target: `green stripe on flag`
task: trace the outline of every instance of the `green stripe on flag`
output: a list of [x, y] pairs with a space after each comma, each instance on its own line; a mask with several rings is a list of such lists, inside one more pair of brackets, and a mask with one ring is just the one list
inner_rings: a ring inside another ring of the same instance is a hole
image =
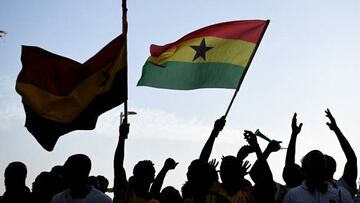
[[170, 61], [165, 63], [160, 66], [147, 61], [143, 67], [142, 75], [137, 85], [140, 86], [147, 86], [161, 88], [183, 90], [188, 90], [202, 88], [221, 88], [236, 89], [240, 78], [244, 71], [244, 67], [226, 63], [198, 63], [182, 62]]

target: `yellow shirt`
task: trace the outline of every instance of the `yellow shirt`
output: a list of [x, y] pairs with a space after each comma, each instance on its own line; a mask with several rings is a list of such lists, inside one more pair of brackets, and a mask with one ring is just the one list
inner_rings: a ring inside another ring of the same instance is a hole
[[211, 190], [216, 193], [226, 198], [232, 203], [254, 203], [256, 202], [249, 187], [246, 187], [242, 188], [236, 193], [232, 196], [229, 196], [225, 190], [222, 184], [221, 184], [217, 182], [213, 184]]
[[[114, 191], [114, 202], [119, 203], [161, 203], [157, 200], [153, 199], [147, 200], [137, 196], [136, 195], [132, 188], [131, 188], [129, 184], [126, 184], [126, 186], [120, 190], [118, 191]], [[115, 198], [116, 196], [116, 200]]]
[[[210, 194], [206, 195], [205, 199], [205, 203], [218, 203], [217, 200], [216, 195], [214, 194]], [[194, 198], [186, 198], [184, 201], [184, 203], [199, 203], [195, 201]]]

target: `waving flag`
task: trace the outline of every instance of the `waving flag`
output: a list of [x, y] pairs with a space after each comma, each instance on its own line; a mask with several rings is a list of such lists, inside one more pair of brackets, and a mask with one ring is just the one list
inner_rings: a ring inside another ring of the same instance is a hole
[[22, 54], [21, 58], [23, 66], [17, 79], [16, 87], [16, 91], [21, 95], [26, 115], [26, 120], [25, 125], [29, 131], [46, 150], [51, 151], [54, 147], [59, 137], [69, 132], [76, 130], [90, 130], [95, 128], [96, 122], [99, 115], [119, 105], [127, 99], [127, 60], [126, 38], [121, 34], [91, 58], [82, 64], [72, 60], [49, 52], [38, 47], [26, 46], [22, 46]]
[[137, 86], [147, 86], [161, 88], [185, 90], [204, 88], [225, 88], [236, 89], [242, 75], [246, 73], [248, 66], [265, 31], [268, 21], [260, 20], [246, 20], [240, 21], [227, 22], [213, 25], [197, 30], [172, 43], [163, 46], [151, 45], [150, 49], [151, 55], [148, 59], [143, 67], [142, 75]]

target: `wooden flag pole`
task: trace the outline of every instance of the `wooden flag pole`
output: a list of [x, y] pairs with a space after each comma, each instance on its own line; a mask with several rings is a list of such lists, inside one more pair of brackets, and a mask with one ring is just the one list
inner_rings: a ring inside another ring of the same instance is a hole
[[224, 116], [226, 118], [234, 101], [235, 97], [236, 97], [242, 83], [246, 74], [253, 59], [260, 43], [268, 26], [268, 25], [270, 22], [270, 20], [267, 20], [264, 28], [263, 31], [260, 36], [260, 39], [255, 48], [255, 49], [251, 55], [249, 62], [246, 67], [244, 71], [245, 71], [241, 76], [240, 80], [239, 81], [236, 89], [228, 107]]
[[[127, 2], [126, 0], [122, 0], [122, 33], [125, 37], [126, 49], [126, 53], [127, 51], [127, 33], [128, 29], [127, 16]], [[126, 91], [126, 99], [124, 102], [124, 119], [123, 121], [126, 125], [128, 122], [128, 105], [127, 100], [128, 94]], [[120, 113], [120, 126], [122, 122], [122, 116]], [[126, 62], [127, 60], [127, 53], [126, 55]], [[128, 78], [126, 75], [126, 80], [128, 80]], [[128, 84], [128, 81], [126, 81], [126, 84]]]

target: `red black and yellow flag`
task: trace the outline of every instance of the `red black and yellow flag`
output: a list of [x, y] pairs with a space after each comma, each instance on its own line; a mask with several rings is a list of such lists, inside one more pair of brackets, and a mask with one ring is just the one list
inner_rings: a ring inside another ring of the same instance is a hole
[[96, 122], [99, 115], [124, 102], [127, 98], [127, 59], [126, 38], [124, 35], [120, 35], [108, 44], [96, 54], [84, 63], [82, 64], [75, 61], [49, 52], [37, 47], [27, 46], [23, 46], [21, 59], [23, 66], [18, 76], [16, 86], [16, 91], [21, 95], [26, 115], [25, 125], [29, 131], [46, 150], [51, 151], [54, 147], [59, 137], [69, 132], [76, 130], [90, 130], [95, 128]]

